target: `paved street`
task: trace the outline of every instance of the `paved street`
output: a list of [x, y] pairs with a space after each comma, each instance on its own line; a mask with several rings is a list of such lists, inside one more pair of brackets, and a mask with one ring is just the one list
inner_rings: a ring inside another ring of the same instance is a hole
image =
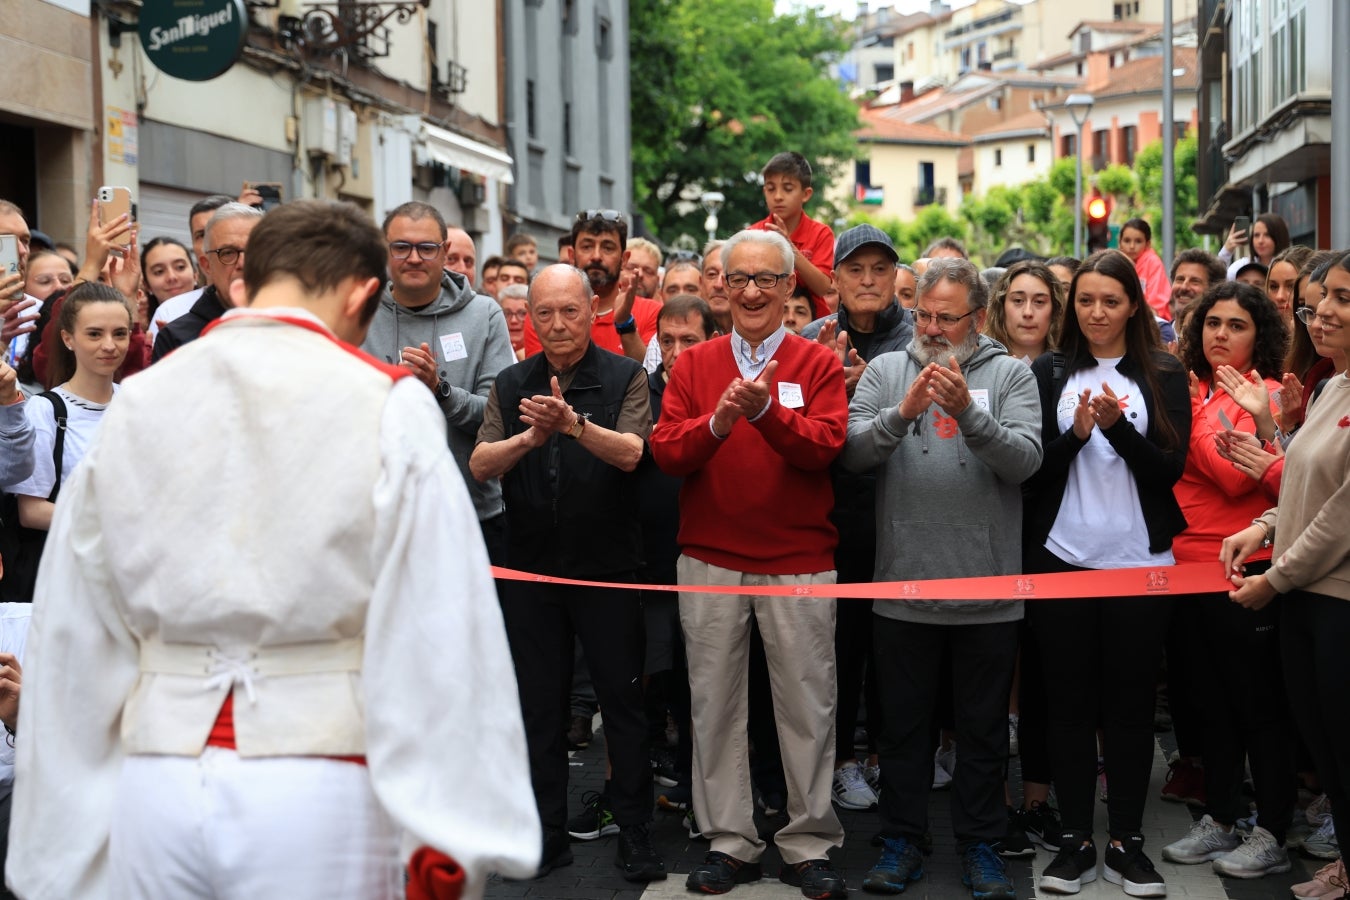
[[[573, 843], [575, 863], [534, 882], [510, 883], [494, 878], [487, 891], [487, 898], [531, 898], [535, 900], [652, 900], [689, 897], [683, 878], [708, 850], [707, 842], [690, 840], [681, 826], [681, 816], [657, 808], [654, 815], [653, 833], [657, 849], [664, 855], [670, 877], [645, 889], [624, 882], [614, 866], [615, 838]], [[1162, 861], [1160, 847], [1184, 834], [1193, 819], [1188, 808], [1156, 799], [1167, 772], [1164, 753], [1172, 748], [1170, 733], [1160, 734], [1145, 822], [1148, 852], [1169, 884], [1169, 897], [1203, 900], [1276, 900], [1289, 897], [1288, 886], [1307, 879], [1322, 864], [1296, 856], [1292, 873], [1249, 882], [1220, 879], [1208, 866], [1180, 867]], [[930, 819], [936, 849], [926, 865], [926, 877], [903, 893], [910, 900], [957, 900], [971, 896], [960, 884], [960, 870], [950, 826], [949, 793], [939, 790], [931, 794]], [[875, 861], [878, 851], [869, 844], [879, 825], [876, 813], [839, 811], [847, 836], [844, 847], [832, 856], [848, 880], [851, 894], [861, 897], [860, 878]], [[572, 755], [571, 813], [581, 810], [583, 792], [601, 789], [604, 771], [603, 728], [599, 726], [590, 748]], [[763, 860], [766, 877], [759, 883], [737, 887], [732, 895], [740, 900], [792, 900], [800, 891], [777, 881], [779, 859], [771, 844]], [[1056, 896], [1036, 893], [1034, 877], [1050, 860], [1050, 854], [1042, 849], [1035, 860], [1010, 860], [1019, 898]], [[1084, 900], [1125, 897], [1120, 888], [1100, 878], [1077, 895]], [[1105, 839], [1106, 804], [1098, 804], [1097, 834], [1099, 845]], [[767, 836], [786, 820], [759, 818], [761, 834]]]

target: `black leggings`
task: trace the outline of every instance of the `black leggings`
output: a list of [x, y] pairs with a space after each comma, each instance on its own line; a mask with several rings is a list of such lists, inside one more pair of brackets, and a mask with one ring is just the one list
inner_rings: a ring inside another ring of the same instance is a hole
[[1350, 833], [1341, 830], [1350, 826], [1350, 716], [1346, 715], [1346, 689], [1350, 682], [1350, 609], [1350, 601], [1302, 591], [1293, 591], [1282, 599], [1280, 633], [1288, 700], [1296, 724], [1312, 755], [1322, 787], [1329, 797], [1340, 841], [1350, 840]]
[[[1040, 648], [1048, 690], [1048, 736], [1051, 764], [1064, 830], [1092, 834], [1096, 772], [1096, 730], [1100, 722], [1104, 732], [1106, 774], [1109, 782], [1108, 819], [1112, 840], [1140, 833], [1154, 751], [1153, 723], [1156, 679], [1174, 598], [1163, 594], [1132, 597], [1034, 601], [1027, 604], [1027, 617]], [[1083, 571], [1040, 547], [1030, 553], [1028, 572]]]

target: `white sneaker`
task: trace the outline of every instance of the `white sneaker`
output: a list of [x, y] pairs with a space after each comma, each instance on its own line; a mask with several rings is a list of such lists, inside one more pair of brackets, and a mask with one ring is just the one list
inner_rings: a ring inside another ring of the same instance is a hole
[[879, 794], [880, 784], [880, 768], [879, 764], [867, 764], [862, 766], [863, 777], [868, 785], [875, 792]]
[[1329, 860], [1334, 860], [1341, 857], [1334, 825], [1334, 821], [1331, 816], [1327, 816], [1318, 829], [1303, 840], [1301, 847], [1302, 852], [1306, 855], [1315, 858]]
[[1320, 827], [1331, 814], [1329, 797], [1323, 792], [1306, 807], [1305, 814], [1306, 822], [1315, 828]]
[[1292, 867], [1288, 853], [1268, 830], [1257, 825], [1238, 848], [1214, 860], [1213, 869], [1217, 874], [1242, 879], [1256, 879], [1268, 874], [1288, 873]]
[[1235, 829], [1226, 831], [1207, 814], [1194, 823], [1186, 836], [1164, 847], [1160, 853], [1165, 860], [1184, 865], [1191, 865], [1221, 858], [1240, 849], [1243, 841]]
[[878, 801], [877, 795], [865, 780], [861, 767], [855, 762], [849, 762], [834, 771], [832, 782], [833, 799], [836, 804], [844, 809], [859, 810], [869, 810], [876, 806]]
[[947, 752], [940, 748], [936, 751], [934, 759], [934, 775], [932, 788], [936, 790], [948, 788], [951, 783], [956, 765], [956, 755], [955, 744]]

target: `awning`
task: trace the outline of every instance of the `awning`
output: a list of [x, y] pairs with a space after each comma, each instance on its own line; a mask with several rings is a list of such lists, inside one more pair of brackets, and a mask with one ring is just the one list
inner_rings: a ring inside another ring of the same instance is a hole
[[447, 166], [464, 170], [507, 184], [513, 184], [512, 167], [513, 161], [511, 156], [489, 145], [430, 124], [424, 124], [423, 131], [429, 155], [435, 160]]

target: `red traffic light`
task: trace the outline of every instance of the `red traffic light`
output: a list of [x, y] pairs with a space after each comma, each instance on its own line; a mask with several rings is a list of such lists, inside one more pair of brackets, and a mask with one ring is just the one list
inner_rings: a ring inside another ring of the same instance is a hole
[[1108, 202], [1104, 197], [1096, 196], [1088, 199], [1085, 204], [1085, 212], [1090, 220], [1105, 220], [1109, 214], [1110, 210]]

